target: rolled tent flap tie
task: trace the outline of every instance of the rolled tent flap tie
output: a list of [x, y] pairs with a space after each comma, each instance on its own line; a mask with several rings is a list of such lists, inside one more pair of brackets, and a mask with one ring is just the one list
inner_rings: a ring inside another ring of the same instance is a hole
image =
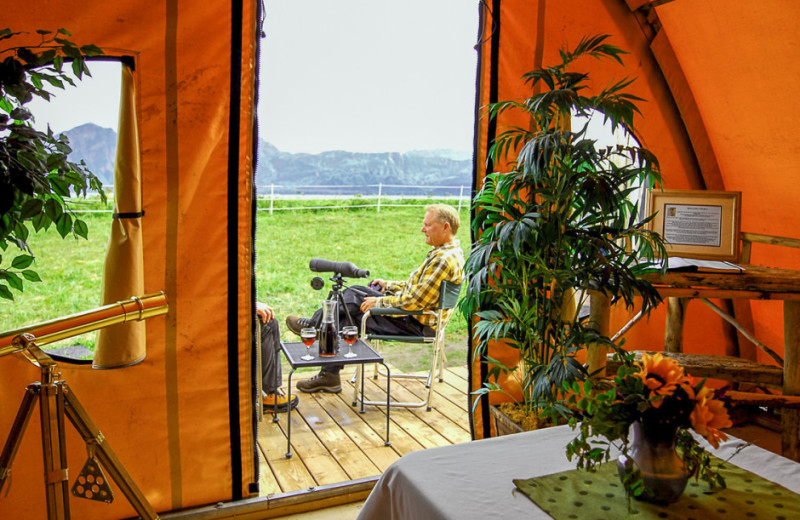
[[[144, 292], [143, 258], [141, 220], [144, 213], [141, 209], [141, 177], [133, 70], [126, 65], [122, 65], [119, 124], [114, 175], [114, 193], [115, 211], [106, 255], [102, 288], [102, 300], [103, 304], [124, 299]], [[145, 322], [135, 321], [112, 326], [99, 330], [93, 360], [93, 367], [103, 369], [124, 367], [139, 363], [146, 357]]]

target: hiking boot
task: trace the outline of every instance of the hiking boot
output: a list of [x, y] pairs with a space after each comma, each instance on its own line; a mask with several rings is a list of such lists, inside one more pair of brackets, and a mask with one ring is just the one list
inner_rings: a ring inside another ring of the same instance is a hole
[[298, 382], [296, 386], [298, 390], [308, 393], [312, 393], [321, 391], [331, 393], [338, 393], [342, 391], [341, 380], [339, 374], [335, 374], [328, 372], [320, 372], [320, 373], [308, 379]]
[[289, 329], [295, 334], [299, 336], [302, 328], [315, 327], [312, 319], [308, 318], [301, 318], [297, 316], [293, 315], [289, 315], [286, 319], [286, 324]]
[[264, 412], [286, 412], [297, 407], [299, 400], [298, 396], [292, 396], [292, 400], [290, 402], [287, 397], [282, 391], [278, 389], [273, 393], [263, 395], [262, 400]]

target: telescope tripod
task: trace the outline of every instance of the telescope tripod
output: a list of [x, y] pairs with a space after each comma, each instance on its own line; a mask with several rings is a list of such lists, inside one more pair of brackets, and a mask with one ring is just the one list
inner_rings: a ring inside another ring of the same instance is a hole
[[21, 352], [34, 364], [41, 368], [41, 380], [33, 383], [28, 386], [0, 458], [0, 493], [10, 473], [13, 462], [38, 399], [40, 411], [47, 512], [49, 520], [70, 520], [69, 506], [68, 473], [65, 437], [64, 416], [68, 418], [85, 442], [89, 459], [80, 473], [72, 489], [72, 495], [104, 502], [113, 502], [113, 493], [99, 465], [106, 469], [141, 518], [148, 520], [154, 520], [160, 518], [135, 483], [65, 381], [56, 379], [57, 363], [37, 347], [31, 334], [23, 334], [14, 340], [22, 343]]
[[[328, 295], [328, 300], [335, 300], [340, 309], [344, 309], [344, 312], [350, 325], [359, 326], [360, 324], [355, 323], [345, 303], [341, 290], [344, 285], [344, 281], [342, 275], [339, 273], [335, 273], [333, 277], [329, 279], [333, 282], [332, 288]], [[338, 317], [335, 317], [337, 324], [337, 329], [341, 326], [338, 322]]]

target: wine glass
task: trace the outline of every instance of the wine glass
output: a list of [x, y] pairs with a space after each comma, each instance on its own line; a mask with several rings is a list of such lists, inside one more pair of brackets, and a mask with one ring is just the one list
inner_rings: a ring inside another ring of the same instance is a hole
[[348, 352], [343, 357], [350, 358], [355, 357], [358, 355], [352, 352], [352, 344], [354, 344], [358, 338], [358, 328], [355, 326], [345, 326], [342, 330], [342, 336], [344, 340], [348, 345]]
[[299, 358], [306, 361], [315, 359], [314, 356], [310, 355], [310, 348], [314, 343], [316, 339], [317, 333], [316, 328], [302, 328], [300, 336], [303, 343], [307, 349], [307, 353]]

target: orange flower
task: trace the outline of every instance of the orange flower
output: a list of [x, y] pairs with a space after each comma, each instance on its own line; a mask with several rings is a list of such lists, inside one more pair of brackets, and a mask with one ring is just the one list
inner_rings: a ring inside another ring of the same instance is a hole
[[679, 365], [677, 361], [671, 358], [665, 357], [660, 353], [652, 355], [644, 354], [640, 363], [641, 370], [636, 374], [650, 391], [650, 398], [656, 398], [652, 403], [653, 407], [659, 408], [663, 401], [664, 397], [672, 395], [678, 386], [689, 382], [689, 378], [685, 376], [683, 368]]
[[698, 394], [696, 404], [690, 416], [691, 423], [694, 430], [708, 440], [713, 447], [718, 449], [720, 440], [727, 440], [727, 435], [718, 429], [731, 427], [732, 423], [730, 419], [727, 411], [722, 402], [713, 398], [713, 390], [709, 388], [702, 388]]

